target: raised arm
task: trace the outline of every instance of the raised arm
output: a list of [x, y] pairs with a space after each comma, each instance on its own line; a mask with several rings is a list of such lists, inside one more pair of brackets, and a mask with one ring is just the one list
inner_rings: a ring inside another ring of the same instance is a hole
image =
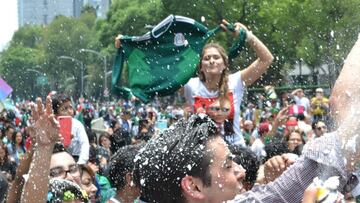
[[121, 41], [120, 40], [122, 36], [120, 33], [115, 39], [115, 43], [114, 44], [116, 49], [117, 47], [117, 49], [121, 47]]
[[334, 120], [337, 125], [351, 112], [350, 103], [353, 100], [359, 95], [360, 80], [358, 78], [360, 75], [360, 60], [359, 62], [360, 54], [360, 33], [359, 38], [348, 55], [346, 59], [342, 69], [336, 81], [331, 94], [330, 99], [330, 111], [331, 115], [334, 119]]
[[[257, 79], [261, 77], [262, 74], [266, 72], [272, 62], [274, 58], [273, 56], [267, 47], [251, 32], [242, 24], [238, 22], [234, 24], [236, 32], [235, 37], [239, 34], [240, 29], [242, 28], [246, 30], [247, 38], [246, 40], [249, 44], [251, 48], [255, 51], [258, 58], [249, 66], [243, 70], [241, 72], [241, 76], [246, 86], [248, 86], [254, 83]], [[226, 25], [229, 23], [225, 20], [223, 20], [221, 26], [223, 29], [227, 30]]]
[[36, 121], [35, 126], [35, 131], [37, 143], [37, 147], [34, 153], [33, 161], [30, 168], [28, 181], [25, 184], [21, 199], [25, 203], [29, 203], [46, 202], [47, 195], [49, 183], [50, 167], [50, 162], [53, 149], [55, 142], [59, 140], [59, 124], [55, 119], [52, 110], [52, 103], [49, 95], [46, 99], [46, 106], [45, 111], [40, 98], [37, 99], [37, 108], [32, 107], [33, 116]]

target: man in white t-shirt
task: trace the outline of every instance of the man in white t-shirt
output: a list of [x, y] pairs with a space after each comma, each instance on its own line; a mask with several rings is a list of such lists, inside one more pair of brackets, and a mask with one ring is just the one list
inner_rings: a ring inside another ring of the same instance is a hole
[[[89, 158], [89, 152], [90, 146], [87, 134], [83, 125], [81, 122], [73, 118], [72, 119], [72, 125], [71, 132], [72, 136], [70, 145], [69, 145], [68, 149], [71, 154], [77, 162], [79, 164], [86, 164]], [[74, 112], [71, 102], [70, 97], [64, 94], [56, 94], [52, 96], [52, 103], [54, 114], [57, 116], [73, 116]]]
[[305, 96], [303, 89], [297, 89], [295, 90], [291, 93], [294, 97], [294, 99], [297, 105], [300, 105], [304, 107], [306, 112], [309, 113], [310, 111], [310, 100], [306, 97]]

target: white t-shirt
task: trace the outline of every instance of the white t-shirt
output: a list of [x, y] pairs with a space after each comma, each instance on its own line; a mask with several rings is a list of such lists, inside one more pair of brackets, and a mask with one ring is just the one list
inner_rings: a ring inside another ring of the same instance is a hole
[[306, 112], [309, 112], [310, 108], [310, 100], [306, 97], [298, 98], [300, 97], [294, 96], [294, 101], [295, 99], [296, 104], [304, 107]]
[[[241, 74], [239, 70], [238, 72], [229, 75], [228, 85], [229, 91], [231, 93], [230, 98], [231, 102], [231, 106], [230, 119], [233, 119], [233, 126], [235, 134], [240, 137], [241, 145], [245, 146], [245, 142], [241, 132], [239, 122], [240, 124], [240, 105], [241, 105], [244, 88], [243, 83], [241, 79]], [[201, 102], [207, 102], [204, 100], [216, 99], [219, 95], [219, 91], [209, 91], [200, 79], [197, 76], [196, 78], [192, 78], [185, 84], [184, 89], [184, 95], [187, 102], [188, 103], [194, 106], [201, 106]]]
[[86, 164], [89, 158], [89, 152], [90, 146], [87, 134], [86, 133], [85, 129], [82, 123], [76, 119], [72, 118], [72, 128], [71, 132], [74, 136], [71, 140], [71, 141], [70, 145], [68, 149], [71, 154], [74, 155], [79, 156], [78, 162], [76, 163], [81, 164]]

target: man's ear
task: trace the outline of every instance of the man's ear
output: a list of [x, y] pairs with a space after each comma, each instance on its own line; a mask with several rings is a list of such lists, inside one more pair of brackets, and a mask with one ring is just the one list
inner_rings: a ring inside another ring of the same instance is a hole
[[204, 187], [201, 180], [192, 176], [188, 176], [188, 175], [181, 179], [181, 187], [184, 195], [186, 199], [190, 199], [201, 200], [205, 199], [204, 188]]

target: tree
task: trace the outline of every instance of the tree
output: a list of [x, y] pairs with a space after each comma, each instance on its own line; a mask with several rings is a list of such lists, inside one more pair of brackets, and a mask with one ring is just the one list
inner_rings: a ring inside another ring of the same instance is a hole
[[13, 95], [15, 95], [24, 98], [35, 98], [36, 96], [40, 96], [39, 92], [35, 92], [36, 86], [36, 79], [39, 75], [35, 74], [37, 73], [26, 71], [30, 69], [40, 70], [36, 67], [38, 63], [39, 57], [41, 54], [39, 50], [26, 47], [19, 45], [11, 45], [6, 51], [5, 50], [1, 56], [0, 66], [2, 67], [1, 75], [13, 88]]
[[[77, 59], [81, 61], [85, 59], [83, 55], [79, 53], [79, 49], [87, 46], [91, 40], [89, 39], [92, 37], [91, 30], [88, 25], [77, 19], [61, 16], [59, 16], [50, 24], [46, 30], [45, 34], [43, 47], [45, 51], [45, 55], [46, 59], [45, 63], [49, 73], [52, 77], [53, 84], [53, 88], [58, 89], [61, 83], [65, 81], [69, 78], [74, 77], [76, 82], [75, 95], [80, 97], [81, 75], [81, 70], [82, 66], [75, 61], [63, 60], [59, 59], [60, 56], [69, 56]], [[85, 68], [85, 75], [85, 76], [87, 72]], [[66, 86], [66, 83], [61, 86]]]
[[140, 35], [144, 34], [149, 30], [144, 26], [149, 25], [155, 25], [162, 20], [166, 16], [163, 9], [162, 2], [159, 0], [144, 1], [140, 0], [114, 0], [107, 15], [106, 23], [101, 23], [99, 31], [100, 35], [99, 40], [105, 48], [108, 46], [112, 48], [113, 53], [115, 49], [113, 47], [114, 39], [118, 34], [131, 35]]

